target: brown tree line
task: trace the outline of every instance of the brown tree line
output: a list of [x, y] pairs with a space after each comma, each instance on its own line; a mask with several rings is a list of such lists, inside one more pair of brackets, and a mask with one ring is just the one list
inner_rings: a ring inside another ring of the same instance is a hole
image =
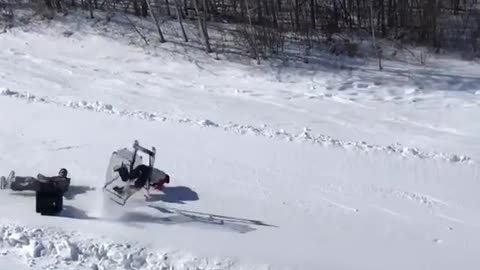
[[[128, 12], [136, 16], [150, 17], [157, 25], [161, 43], [169, 40], [162, 35], [158, 19], [168, 16], [177, 20], [181, 27], [185, 41], [189, 41], [182, 24], [187, 20], [195, 20], [205, 49], [209, 52], [213, 51], [209, 36], [209, 25], [233, 24], [240, 41], [244, 43], [253, 57], [257, 58], [280, 52], [286, 40], [299, 40], [307, 48], [311, 48], [318, 41], [330, 41], [340, 34], [370, 36], [374, 33], [377, 38], [386, 38], [394, 41], [420, 44], [430, 46], [435, 49], [460, 48], [478, 53], [478, 40], [480, 36], [480, 0], [31, 0], [36, 3], [40, 2], [50, 9], [64, 10], [73, 7], [81, 7], [89, 10], [92, 17], [96, 9]], [[16, 0], [0, 0], [12, 2]]]

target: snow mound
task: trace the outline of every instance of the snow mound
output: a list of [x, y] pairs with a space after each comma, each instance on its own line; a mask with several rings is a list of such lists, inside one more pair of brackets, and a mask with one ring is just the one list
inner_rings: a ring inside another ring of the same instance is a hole
[[147, 270], [160, 269], [213, 269], [217, 270], [226, 269], [239, 269], [234, 261], [200, 258], [195, 257], [185, 253], [151, 250], [146, 247], [128, 243], [119, 243], [95, 236], [89, 236], [75, 232], [67, 232], [54, 228], [33, 228], [4, 222], [0, 227], [0, 254], [15, 257], [30, 266], [40, 267], [44, 269], [56, 269], [60, 267], [67, 267], [71, 269], [143, 269]]
[[219, 125], [214, 122], [210, 120], [207, 119], [203, 120], [202, 120], [197, 123], [199, 124], [206, 127], [219, 127], [217, 126]]
[[7, 89], [3, 89], [0, 93], [3, 96], [7, 96], [25, 100], [30, 101], [35, 101], [48, 103], [42, 98], [37, 98], [36, 96], [29, 93], [21, 93], [14, 91], [9, 90], [11, 89], [5, 88]]
[[309, 129], [305, 127], [300, 133], [288, 132], [282, 129], [277, 130], [270, 128], [266, 125], [258, 127], [250, 125], [244, 125], [231, 122], [223, 125], [208, 119], [202, 120], [194, 120], [187, 118], [177, 119], [170, 117], [163, 116], [153, 112], [121, 110], [116, 108], [112, 105], [103, 103], [99, 101], [90, 102], [88, 101], [71, 101], [65, 102], [57, 101], [47, 97], [38, 97], [29, 93], [20, 93], [9, 89], [5, 89], [0, 92], [2, 96], [26, 100], [30, 102], [37, 102], [67, 107], [75, 109], [81, 109], [104, 113], [131, 117], [143, 120], [156, 121], [167, 121], [186, 124], [195, 124], [203, 127], [216, 128], [220, 128], [226, 131], [233, 132], [244, 135], [246, 134], [271, 138], [284, 139], [288, 141], [305, 142], [323, 146], [344, 148], [346, 150], [354, 150], [364, 152], [380, 152], [398, 155], [401, 157], [413, 157], [421, 159], [430, 159], [441, 160], [453, 163], [475, 164], [474, 160], [468, 156], [464, 155], [424, 151], [414, 147], [409, 147], [396, 143], [387, 146], [381, 145], [370, 144], [364, 141], [354, 142], [336, 139], [324, 134], [315, 135], [310, 133]]

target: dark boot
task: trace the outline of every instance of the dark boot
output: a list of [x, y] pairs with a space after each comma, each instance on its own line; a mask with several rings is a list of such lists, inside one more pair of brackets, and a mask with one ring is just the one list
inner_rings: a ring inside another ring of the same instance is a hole
[[128, 169], [127, 167], [122, 165], [118, 168], [114, 169], [115, 172], [118, 172], [123, 182], [127, 182], [129, 180], [129, 176]]

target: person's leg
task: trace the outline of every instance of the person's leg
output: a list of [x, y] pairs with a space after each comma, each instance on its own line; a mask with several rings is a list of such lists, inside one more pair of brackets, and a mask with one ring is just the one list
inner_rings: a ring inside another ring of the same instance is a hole
[[[132, 180], [136, 179], [136, 180], [133, 185], [130, 185], [129, 188], [138, 189], [142, 188], [145, 184], [147, 180], [149, 173], [150, 168], [146, 165], [142, 164], [133, 169], [132, 171], [128, 173], [128, 169], [124, 166], [121, 167], [115, 170], [119, 172], [121, 179], [122, 177], [122, 181], [127, 182], [128, 180]], [[116, 186], [112, 189], [121, 195], [124, 191], [124, 187]]]
[[126, 166], [122, 166], [114, 170], [115, 171], [119, 173], [120, 177], [123, 182], [127, 182], [129, 179], [129, 175], [128, 168]]
[[28, 190], [33, 191], [38, 191], [40, 186], [38, 181], [36, 178], [32, 177], [23, 177], [17, 176], [13, 178], [11, 183], [10, 184], [10, 189], [16, 191], [24, 191]]
[[137, 166], [136, 171], [134, 175], [137, 180], [135, 181], [134, 186], [135, 188], [139, 189], [145, 186], [146, 183], [148, 179], [151, 174], [151, 168], [147, 166], [142, 164], [142, 165]]
[[12, 170], [7, 177], [3, 177], [5, 176], [0, 177], [0, 189], [10, 189], [10, 185], [13, 181], [15, 177], [15, 172], [16, 171]]
[[129, 173], [129, 180], [131, 180], [139, 178], [143, 173], [145, 169], [145, 165], [140, 165], [135, 168]]
[[[120, 177], [123, 182], [126, 182], [130, 180], [135, 179], [138, 174], [139, 174], [139, 170], [138, 167], [133, 170], [130, 172], [128, 172], [128, 168], [122, 164], [122, 166], [114, 170], [117, 171], [119, 173]], [[120, 194], [123, 194], [125, 186], [114, 186], [113, 189], [116, 192]]]
[[141, 177], [140, 177], [135, 181], [133, 186], [138, 189], [139, 189], [145, 186], [147, 179], [148, 178], [142, 175]]

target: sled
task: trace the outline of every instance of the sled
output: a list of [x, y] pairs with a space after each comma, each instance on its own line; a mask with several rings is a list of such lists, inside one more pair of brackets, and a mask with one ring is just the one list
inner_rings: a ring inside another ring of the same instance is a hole
[[[103, 189], [104, 193], [113, 201], [118, 204], [124, 206], [130, 197], [134, 195], [138, 190], [133, 187], [135, 180], [123, 182], [118, 172], [115, 170], [122, 166], [127, 166], [128, 170], [131, 171], [137, 166], [143, 163], [143, 158], [140, 154], [142, 153], [148, 156], [149, 162], [149, 166], [153, 171], [156, 152], [155, 146], [150, 150], [140, 145], [136, 139], [133, 145], [133, 151], [126, 148], [123, 148], [113, 152], [107, 170], [105, 182]], [[146, 199], [150, 199], [150, 174], [143, 188]], [[113, 189], [116, 187], [123, 187], [123, 192], [119, 193]]]

